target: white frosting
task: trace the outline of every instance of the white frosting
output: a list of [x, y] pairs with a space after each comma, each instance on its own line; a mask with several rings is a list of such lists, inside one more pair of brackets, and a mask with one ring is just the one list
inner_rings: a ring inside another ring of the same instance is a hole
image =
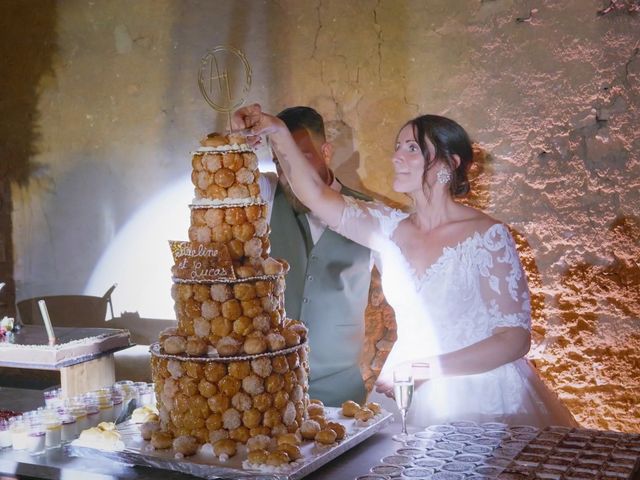
[[0, 349], [15, 350], [27, 350], [50, 351], [60, 351], [75, 346], [87, 345], [94, 344], [104, 339], [118, 337], [129, 337], [130, 333], [127, 331], [123, 331], [115, 334], [111, 333], [103, 334], [71, 341], [60, 344], [48, 345], [43, 344], [37, 345], [27, 345], [4, 342], [0, 342]]
[[88, 429], [81, 432], [80, 437], [72, 442], [72, 445], [74, 445], [110, 451], [121, 451], [125, 447], [120, 435], [115, 429], [115, 425], [112, 423], [106, 423], [102, 422], [99, 426]]
[[215, 458], [216, 456], [214, 452], [213, 446], [209, 443], [204, 443], [206, 444], [201, 445], [199, 449], [199, 453], [204, 456], [207, 457]]
[[159, 413], [157, 409], [153, 406], [148, 406], [147, 405], [140, 407], [136, 408], [132, 413], [131, 418], [132, 422], [139, 424], [152, 421], [157, 421]]
[[130, 332], [125, 330], [107, 333], [53, 345], [40, 344], [36, 345], [28, 345], [5, 342], [0, 342], [0, 361], [8, 361], [16, 363], [35, 364], [49, 364], [54, 365], [64, 360], [69, 360], [99, 353], [121, 347], [127, 347], [130, 343]]
[[206, 153], [219, 153], [242, 152], [251, 152], [253, 151], [248, 144], [238, 144], [234, 143], [229, 145], [223, 145], [215, 147], [206, 146], [200, 147], [195, 151], [190, 153], [193, 155], [202, 155]]
[[250, 196], [252, 197], [238, 198], [226, 198], [218, 200], [208, 199], [198, 199], [196, 198], [192, 199], [191, 206], [199, 207], [203, 206], [208, 207], [214, 207], [224, 205], [236, 205], [243, 206], [250, 205], [258, 203], [260, 204], [264, 203], [259, 196]]
[[357, 430], [366, 428], [375, 423], [379, 420], [382, 415], [382, 411], [379, 413], [374, 415], [373, 417], [366, 421], [359, 420], [355, 419], [355, 426]]
[[173, 359], [181, 361], [191, 361], [200, 363], [219, 362], [233, 362], [249, 360], [265, 357], [271, 357], [288, 354], [298, 350], [306, 348], [307, 342], [305, 341], [295, 346], [272, 352], [266, 352], [261, 354], [249, 355], [242, 355], [230, 357], [193, 357], [185, 355], [171, 354], [162, 353], [159, 343], [155, 343], [151, 345], [149, 350], [152, 355], [159, 358]]
[[303, 458], [280, 466], [276, 466], [264, 464], [258, 464], [252, 463], [247, 460], [242, 461], [242, 465], [243, 469], [256, 470], [263, 472], [270, 473], [280, 473], [289, 471], [296, 467], [301, 466], [304, 462]]

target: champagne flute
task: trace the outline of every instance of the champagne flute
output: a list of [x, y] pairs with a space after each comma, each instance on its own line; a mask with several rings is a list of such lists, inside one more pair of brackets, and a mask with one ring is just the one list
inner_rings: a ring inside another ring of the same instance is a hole
[[395, 402], [401, 413], [402, 425], [401, 433], [393, 436], [392, 439], [396, 441], [403, 442], [407, 441], [410, 437], [407, 432], [406, 420], [406, 416], [412, 400], [414, 385], [414, 381], [410, 367], [405, 368], [396, 368], [393, 373], [394, 392]]

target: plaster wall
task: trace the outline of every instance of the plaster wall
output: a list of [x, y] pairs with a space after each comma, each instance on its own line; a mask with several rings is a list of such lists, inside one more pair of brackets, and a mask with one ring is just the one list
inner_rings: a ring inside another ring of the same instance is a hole
[[[253, 85], [247, 102], [258, 101], [273, 112], [294, 104], [310, 104], [326, 116], [330, 136], [339, 148], [333, 166], [344, 183], [402, 204], [406, 200], [390, 190], [390, 157], [396, 131], [407, 119], [425, 112], [448, 115], [465, 126], [482, 151], [474, 171], [473, 193], [467, 201], [512, 226], [526, 264], [534, 300], [534, 357], [544, 377], [585, 426], [640, 432], [640, 191], [640, 14], [633, 12], [636, 0], [620, 1], [621, 8], [600, 16], [596, 12], [610, 3], [598, 0], [481, 0], [231, 1], [70, 1], [60, 2], [3, 2], [0, 35], [12, 37], [0, 47], [7, 73], [4, 80], [2, 172], [10, 182], [11, 217], [16, 298], [47, 294], [87, 293], [100, 294], [114, 281], [120, 284], [114, 295], [115, 309], [136, 310], [143, 316], [158, 316], [153, 305], [126, 303], [162, 277], [167, 286], [153, 286], [155, 298], [169, 299], [169, 252], [149, 256], [153, 244], [165, 249], [168, 234], [184, 239], [187, 225], [189, 194], [169, 211], [165, 205], [137, 220], [144, 244], [119, 244], [119, 267], [100, 285], [90, 281], [104, 254], [144, 205], [190, 173], [189, 153], [206, 132], [225, 128], [226, 118], [214, 114], [201, 97], [195, 78], [201, 56], [214, 45], [229, 44], [242, 49], [253, 67]], [[378, 348], [383, 351], [394, 338], [384, 306], [370, 312], [372, 331], [389, 336]]]

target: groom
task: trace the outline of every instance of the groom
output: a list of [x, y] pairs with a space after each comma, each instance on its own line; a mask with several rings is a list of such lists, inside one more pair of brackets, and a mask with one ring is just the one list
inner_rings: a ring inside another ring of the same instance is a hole
[[[302, 320], [309, 329], [310, 358], [310, 397], [320, 399], [328, 406], [340, 406], [346, 399], [361, 403], [365, 402], [366, 392], [359, 365], [364, 338], [364, 311], [367, 304], [371, 273], [371, 251], [347, 239], [329, 229], [295, 197], [275, 158], [278, 175], [266, 174], [260, 177], [262, 197], [271, 204], [271, 255], [277, 258], [285, 258], [290, 265], [285, 294], [286, 313], [288, 317]], [[311, 107], [298, 106], [285, 109], [277, 115], [286, 125], [303, 154], [326, 184], [343, 194], [366, 199], [363, 195], [344, 186], [337, 180], [329, 166], [333, 152], [333, 145], [326, 141], [323, 118]]]

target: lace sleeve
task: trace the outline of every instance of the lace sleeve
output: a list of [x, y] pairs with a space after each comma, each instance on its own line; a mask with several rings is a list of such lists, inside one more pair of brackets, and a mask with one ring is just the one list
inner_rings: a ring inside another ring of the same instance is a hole
[[400, 221], [409, 215], [378, 202], [368, 202], [343, 195], [345, 204], [339, 224], [331, 227], [336, 232], [360, 244], [375, 250], [380, 250], [382, 246], [390, 237]]
[[531, 330], [531, 322], [530, 298], [525, 274], [519, 259], [514, 240], [506, 227], [501, 224], [495, 224], [484, 234], [483, 243], [483, 248], [479, 249], [478, 265], [480, 277], [481, 294], [487, 306], [494, 323], [492, 327], [520, 327]]

